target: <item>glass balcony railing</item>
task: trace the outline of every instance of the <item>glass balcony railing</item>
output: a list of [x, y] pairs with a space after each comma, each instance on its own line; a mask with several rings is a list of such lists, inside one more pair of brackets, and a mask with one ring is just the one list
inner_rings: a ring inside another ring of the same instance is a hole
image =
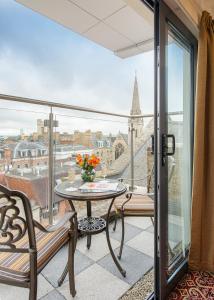
[[[0, 95], [0, 183], [10, 188], [22, 191], [27, 195], [31, 202], [34, 218], [41, 223], [55, 223], [69, 208], [67, 202], [55, 194], [54, 189], [57, 184], [67, 180], [75, 182], [81, 179], [81, 170], [76, 164], [76, 155], [94, 154], [100, 158], [100, 163], [95, 170], [97, 179], [109, 179], [123, 181], [130, 190], [135, 190], [139, 193], [154, 192], [154, 163], [152, 151], [152, 141], [151, 136], [154, 130], [153, 115], [130, 116], [98, 111], [90, 109], [29, 99]], [[177, 151], [173, 159], [169, 161], [169, 169], [174, 171], [170, 176], [169, 186], [171, 187], [169, 213], [171, 219], [183, 219], [182, 210], [180, 206], [180, 195], [179, 188], [181, 179], [179, 166], [183, 147], [182, 142], [182, 112], [171, 112], [169, 118], [169, 129], [178, 136], [177, 143]], [[109, 204], [107, 201], [92, 204], [94, 215], [104, 215]], [[79, 202], [74, 205], [79, 217], [86, 214], [86, 205]], [[178, 251], [178, 243], [170, 243], [172, 261]], [[169, 240], [174, 241], [175, 231], [169, 231]]]
[[[32, 204], [34, 217], [41, 222], [48, 222], [52, 223], [68, 209], [66, 202], [56, 196], [53, 188], [60, 182], [67, 180], [75, 181], [80, 179], [80, 169], [76, 164], [75, 159], [77, 154], [94, 154], [100, 158], [101, 162], [96, 169], [96, 177], [101, 179], [105, 178], [117, 180], [122, 180], [132, 189], [136, 186], [145, 192], [148, 187], [148, 175], [152, 174], [153, 162], [153, 157], [151, 153], [151, 135], [153, 131], [153, 115], [131, 116], [98, 111], [90, 109], [30, 99], [1, 95], [0, 114], [0, 182], [12, 189], [18, 189], [27, 194]], [[93, 209], [100, 214], [106, 210], [103, 204], [96, 204]], [[80, 203], [77, 208], [79, 215], [84, 214], [85, 208]]]

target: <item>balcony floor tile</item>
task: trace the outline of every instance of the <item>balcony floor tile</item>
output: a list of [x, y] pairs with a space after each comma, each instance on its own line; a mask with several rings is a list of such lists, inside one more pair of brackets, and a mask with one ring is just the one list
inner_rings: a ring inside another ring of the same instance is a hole
[[57, 290], [53, 290], [53, 291], [49, 293], [45, 296], [39, 299], [40, 300], [65, 300], [64, 296], [61, 295]]
[[[132, 248], [125, 245], [124, 246], [122, 257], [120, 261], [121, 262], [121, 266], [125, 269], [127, 274], [125, 278], [120, 274], [117, 268], [114, 263], [110, 254], [105, 257], [99, 261], [97, 263], [103, 267], [117, 277], [127, 283], [132, 285], [135, 283], [146, 273], [153, 267], [153, 259], [150, 257]], [[115, 252], [115, 253], [119, 254], [119, 248], [117, 248]]]
[[[91, 266], [76, 276], [76, 285], [77, 295], [75, 296], [75, 300], [115, 300], [125, 293], [131, 286], [119, 279], [103, 268], [95, 263], [95, 264]], [[69, 292], [69, 286], [68, 282], [67, 282], [57, 289], [66, 299], [71, 300], [71, 296]]]
[[[15, 300], [13, 299], [20, 300], [28, 300], [29, 298], [29, 290], [28, 288], [24, 288], [0, 284], [0, 299], [3, 300], [3, 299], [8, 300]], [[40, 274], [38, 277], [38, 299], [39, 299], [46, 295], [50, 292], [53, 291], [54, 287]]]
[[[65, 246], [59, 251], [43, 270], [42, 272], [43, 276], [55, 287], [59, 287], [57, 282], [63, 271], [67, 261], [68, 254], [68, 250], [67, 246]], [[79, 274], [81, 272], [88, 267], [94, 263], [91, 259], [77, 250], [75, 252], [75, 275]], [[68, 279], [68, 275], [65, 280], [66, 282]]]
[[[126, 242], [138, 235], [138, 234], [142, 232], [143, 229], [140, 228], [132, 225], [126, 222], [125, 223], [125, 234], [124, 241]], [[121, 220], [118, 220], [116, 229], [117, 230], [113, 231], [113, 224], [110, 225], [110, 236], [114, 239], [120, 242], [121, 240], [121, 232], [122, 228], [121, 224]]]
[[[86, 246], [86, 238], [79, 239], [77, 243], [77, 248], [81, 253], [85, 255], [91, 259], [96, 262], [97, 261], [104, 257], [105, 255], [109, 254], [109, 249], [107, 244], [106, 235], [104, 232], [97, 235], [92, 236], [92, 240], [90, 249], [88, 250]], [[118, 247], [120, 243], [117, 241], [113, 239], [111, 239], [111, 244], [113, 249], [114, 249]]]
[[154, 257], [154, 235], [146, 231], [144, 231], [138, 235], [129, 241], [128, 240], [127, 245], [151, 257]]
[[125, 217], [125, 222], [134, 226], [138, 227], [142, 229], [146, 229], [152, 225], [152, 221], [151, 221], [150, 217]]
[[146, 229], [147, 232], [154, 233], [154, 226], [152, 225]]

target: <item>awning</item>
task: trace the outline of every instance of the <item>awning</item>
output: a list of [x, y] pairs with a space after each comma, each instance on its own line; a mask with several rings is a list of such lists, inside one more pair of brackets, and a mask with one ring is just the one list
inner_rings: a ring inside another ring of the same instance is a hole
[[62, 25], [98, 44], [112, 51], [118, 56], [123, 58], [138, 54], [153, 49], [153, 38], [154, 32], [153, 17], [153, 12], [139, 0], [44, 0], [16, 0], [16, 1], [37, 12]]

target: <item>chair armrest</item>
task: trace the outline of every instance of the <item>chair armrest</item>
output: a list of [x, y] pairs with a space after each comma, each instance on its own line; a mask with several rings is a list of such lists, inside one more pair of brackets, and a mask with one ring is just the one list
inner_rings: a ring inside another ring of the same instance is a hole
[[[121, 177], [117, 179], [119, 182], [123, 182], [125, 180], [131, 182], [134, 180], [130, 178]], [[150, 178], [152, 174], [149, 174], [144, 177], [140, 178], [135, 178], [134, 181], [141, 181], [147, 179], [149, 176]]]
[[40, 230], [44, 232], [49, 233], [53, 232], [63, 227], [64, 227], [64, 226], [67, 222], [72, 220], [76, 216], [76, 212], [69, 212], [64, 215], [64, 216], [58, 223], [47, 228], [46, 228], [39, 223], [35, 220], [33, 220], [34, 226], [38, 228]]
[[142, 193], [131, 192], [127, 192], [126, 195], [127, 200], [124, 201], [121, 207], [121, 210], [124, 211], [124, 207], [131, 199], [133, 195], [149, 196], [154, 196], [154, 193], [146, 193], [142, 194]]
[[154, 196], [154, 193], [140, 193], [128, 191], [127, 194], [137, 195], [144, 196]]
[[132, 196], [132, 193], [128, 193], [124, 196], [126, 196], [127, 200], [124, 201], [121, 207], [122, 211], [124, 211], [124, 207], [126, 203], [127, 203], [131, 200]]

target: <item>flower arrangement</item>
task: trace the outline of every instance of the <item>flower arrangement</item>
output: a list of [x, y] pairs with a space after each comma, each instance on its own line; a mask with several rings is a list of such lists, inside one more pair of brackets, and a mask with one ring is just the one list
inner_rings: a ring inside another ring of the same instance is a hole
[[84, 182], [85, 181], [93, 181], [95, 178], [95, 173], [96, 175], [95, 169], [100, 163], [100, 158], [93, 154], [91, 155], [86, 155], [88, 154], [81, 156], [83, 155], [79, 154], [76, 157], [76, 164], [82, 169], [81, 176]]

